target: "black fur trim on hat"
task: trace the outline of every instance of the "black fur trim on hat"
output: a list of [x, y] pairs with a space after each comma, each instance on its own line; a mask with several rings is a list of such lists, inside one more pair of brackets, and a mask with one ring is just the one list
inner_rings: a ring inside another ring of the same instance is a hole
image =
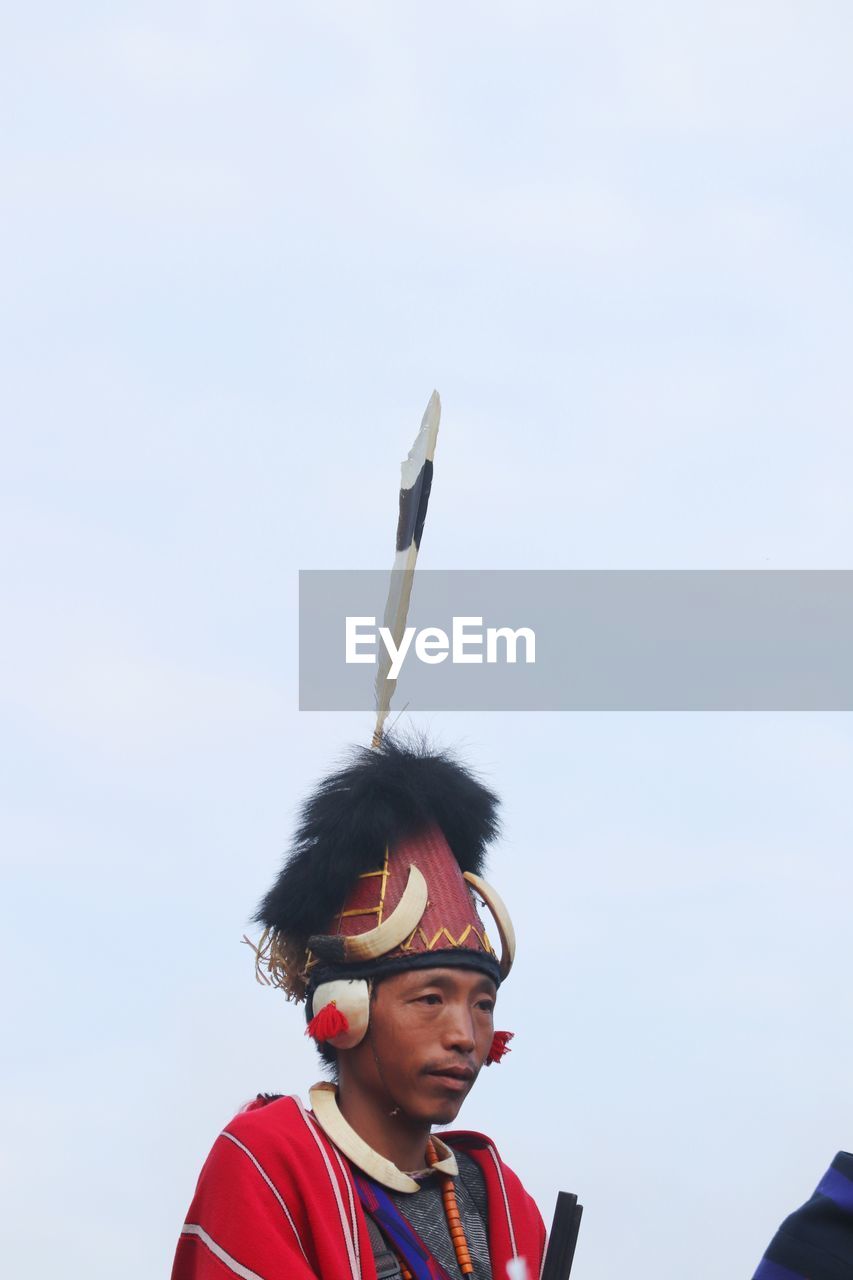
[[255, 914], [255, 921], [304, 944], [310, 935], [324, 932], [359, 875], [380, 866], [387, 846], [436, 824], [441, 829], [463, 872], [480, 873], [487, 844], [498, 834], [497, 797], [448, 753], [431, 750], [423, 741], [403, 742], [386, 737], [379, 748], [356, 748], [348, 766], [324, 779], [305, 803], [287, 862]]

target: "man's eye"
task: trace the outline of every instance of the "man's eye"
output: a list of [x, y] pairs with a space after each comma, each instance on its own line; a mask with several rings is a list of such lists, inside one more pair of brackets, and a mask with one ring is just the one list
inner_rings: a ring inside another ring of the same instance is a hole
[[491, 1014], [494, 1012], [495, 1002], [487, 999], [485, 1000], [479, 1001], [477, 1007]]
[[441, 996], [434, 993], [429, 993], [416, 998], [416, 1001], [432, 1005], [436, 1005], [441, 1003]]

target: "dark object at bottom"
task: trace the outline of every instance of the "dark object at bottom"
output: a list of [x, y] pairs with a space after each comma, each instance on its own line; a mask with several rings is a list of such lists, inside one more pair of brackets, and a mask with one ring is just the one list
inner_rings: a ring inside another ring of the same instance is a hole
[[566, 1280], [570, 1277], [583, 1208], [578, 1202], [575, 1194], [559, 1191], [542, 1273], [541, 1280]]

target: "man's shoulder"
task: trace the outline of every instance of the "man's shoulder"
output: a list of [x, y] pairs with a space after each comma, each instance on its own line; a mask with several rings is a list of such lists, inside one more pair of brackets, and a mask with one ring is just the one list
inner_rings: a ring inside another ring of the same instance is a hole
[[259, 1094], [254, 1100], [244, 1106], [224, 1127], [221, 1136], [258, 1158], [274, 1154], [291, 1162], [294, 1158], [301, 1161], [310, 1153], [316, 1153], [316, 1139], [311, 1123], [299, 1098], [295, 1096], [268, 1094]]
[[471, 1130], [449, 1130], [440, 1132], [440, 1139], [455, 1151], [464, 1153], [474, 1159], [480, 1165], [486, 1160], [498, 1163], [503, 1169], [507, 1168], [501, 1157], [495, 1142], [491, 1137], [480, 1132]]
[[480, 1132], [467, 1130], [441, 1132], [442, 1140], [455, 1151], [462, 1153], [472, 1159], [479, 1166], [488, 1186], [495, 1178], [501, 1188], [530, 1200], [530, 1198], [517, 1174], [505, 1163], [494, 1141], [488, 1136]]
[[545, 1230], [538, 1207], [516, 1174], [504, 1161], [491, 1137], [475, 1131], [451, 1131], [442, 1133], [442, 1140], [453, 1150], [470, 1158], [479, 1168], [486, 1190], [490, 1238], [501, 1256], [513, 1257], [519, 1254], [537, 1260], [537, 1272], [544, 1252]]

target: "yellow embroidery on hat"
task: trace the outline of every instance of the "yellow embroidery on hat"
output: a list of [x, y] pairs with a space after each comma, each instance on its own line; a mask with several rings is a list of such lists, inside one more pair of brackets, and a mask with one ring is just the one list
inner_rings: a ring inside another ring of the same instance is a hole
[[422, 927], [418, 925], [401, 946], [400, 950], [407, 951], [411, 950], [416, 938], [420, 937], [427, 951], [435, 950], [438, 943], [442, 939], [449, 943], [451, 948], [463, 948], [466, 942], [472, 933], [479, 941], [484, 951], [489, 954], [495, 954], [485, 931], [476, 929], [472, 924], [467, 924], [458, 938], [453, 936], [446, 927], [439, 928], [432, 938], [428, 938]]

